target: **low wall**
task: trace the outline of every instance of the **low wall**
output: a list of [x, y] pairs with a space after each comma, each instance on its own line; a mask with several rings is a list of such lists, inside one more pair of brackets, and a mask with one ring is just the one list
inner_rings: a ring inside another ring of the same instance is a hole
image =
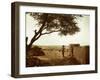
[[78, 60], [83, 64], [89, 64], [89, 47], [88, 46], [84, 46], [82, 47], [73, 47], [73, 54], [77, 60]]

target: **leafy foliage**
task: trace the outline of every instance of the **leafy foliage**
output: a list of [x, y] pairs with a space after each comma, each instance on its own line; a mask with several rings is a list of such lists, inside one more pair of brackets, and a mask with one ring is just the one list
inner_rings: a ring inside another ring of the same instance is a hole
[[27, 46], [27, 50], [29, 50], [32, 46], [33, 43], [37, 40], [43, 35], [52, 33], [57, 32], [58, 32], [58, 34], [62, 36], [62, 35], [66, 36], [67, 35], [71, 35], [75, 34], [75, 33], [80, 31], [79, 26], [78, 28], [77, 23], [75, 19], [77, 19], [77, 15], [78, 16], [82, 17], [80, 15], [66, 14], [59, 14], [45, 13], [38, 13], [29, 12], [25, 13], [28, 14], [32, 17], [37, 21], [37, 24], [39, 28], [40, 29], [36, 30], [38, 29], [34, 30], [35, 35], [34, 33], [33, 37], [30, 42]]
[[67, 34], [71, 35], [75, 34], [75, 33], [80, 31], [79, 27], [77, 26], [77, 22], [75, 21], [76, 17], [76, 15], [68, 14], [53, 14], [49, 13], [51, 14], [45, 13], [32, 13], [31, 11], [30, 16], [31, 16], [36, 20], [37, 20], [39, 28], [44, 22], [45, 17], [47, 17], [43, 30], [47, 30], [46, 31], [48, 34], [54, 32], [59, 32], [60, 35], [69, 35]]

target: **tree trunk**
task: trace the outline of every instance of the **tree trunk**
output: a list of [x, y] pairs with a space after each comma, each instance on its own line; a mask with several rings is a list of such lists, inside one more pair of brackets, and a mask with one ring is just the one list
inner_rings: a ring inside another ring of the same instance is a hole
[[39, 35], [37, 36], [39, 37], [33, 37], [30, 43], [28, 44], [26, 44], [26, 51], [29, 51], [31, 48], [33, 44], [36, 40], [40, 38], [41, 34]]
[[45, 17], [42, 25], [38, 31], [36, 30], [35, 29], [35, 34], [28, 45], [26, 47], [26, 51], [29, 51], [31, 49], [32, 45], [35, 41], [41, 37], [43, 29], [47, 20], [48, 14], [45, 14]]

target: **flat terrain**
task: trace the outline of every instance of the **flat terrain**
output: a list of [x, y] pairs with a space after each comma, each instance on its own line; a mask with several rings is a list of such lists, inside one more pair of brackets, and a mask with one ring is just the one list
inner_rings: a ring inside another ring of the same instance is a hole
[[[34, 48], [33, 46], [32, 51], [29, 52], [26, 58], [27, 59], [26, 62], [26, 64], [27, 62], [26, 67], [41, 66], [50, 66], [65, 65], [76, 65], [80, 64], [80, 60], [79, 62], [74, 56], [70, 57], [64, 56], [62, 54], [62, 46], [41, 46]], [[31, 56], [29, 56], [30, 53]]]

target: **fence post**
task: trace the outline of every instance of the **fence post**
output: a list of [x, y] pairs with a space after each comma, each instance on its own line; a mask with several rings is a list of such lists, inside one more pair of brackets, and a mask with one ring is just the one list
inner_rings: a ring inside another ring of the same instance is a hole
[[62, 54], [64, 58], [64, 56], [65, 46], [63, 44], [62, 49]]

